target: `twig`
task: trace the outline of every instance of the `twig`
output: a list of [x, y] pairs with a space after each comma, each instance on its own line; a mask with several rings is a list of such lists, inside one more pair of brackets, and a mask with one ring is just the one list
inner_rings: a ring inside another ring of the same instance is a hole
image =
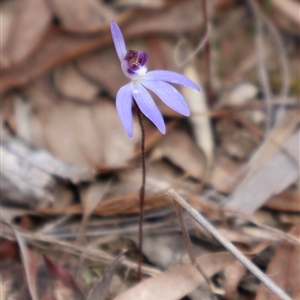
[[265, 45], [263, 33], [263, 20], [257, 16], [256, 10], [252, 7], [254, 6], [253, 1], [247, 0], [256, 17], [256, 27], [257, 31], [256, 36], [256, 50], [258, 61], [257, 60], [258, 71], [265, 97], [264, 96], [265, 101], [266, 115], [266, 128], [265, 135], [267, 136], [271, 130], [272, 124], [271, 125], [272, 119], [272, 101], [273, 97], [270, 85], [270, 81], [269, 76], [267, 69], [266, 57], [265, 50]]
[[142, 242], [143, 244], [143, 230], [144, 208], [145, 195], [146, 175], [145, 154], [145, 131], [142, 118], [142, 114], [137, 104], [133, 100], [134, 104], [136, 113], [140, 127], [141, 131], [141, 156], [142, 178], [142, 183], [140, 189], [140, 217], [139, 221], [138, 250], [138, 260], [137, 279], [140, 281], [142, 277], [141, 268], [142, 263], [143, 259]]
[[292, 300], [287, 294], [266, 275], [255, 265], [243, 254], [229, 241], [214, 228], [200, 213], [191, 206], [172, 189], [167, 192], [181, 207], [185, 209], [190, 216], [198, 223], [201, 225], [211, 234], [233, 255], [252, 273], [259, 279], [275, 294], [282, 300]]
[[281, 102], [281, 110], [277, 113], [276, 122], [280, 121], [283, 117], [285, 113], [285, 106], [287, 102], [287, 97], [289, 89], [289, 78], [290, 78], [288, 61], [287, 54], [284, 44], [280, 35], [277, 29], [274, 25], [272, 21], [264, 15], [259, 6], [256, 2], [252, 0], [248, 0], [249, 3], [253, 11], [257, 18], [261, 19], [261, 20], [267, 27], [270, 33], [270, 36], [273, 40], [278, 52], [278, 56], [281, 70], [282, 76], [281, 92], [280, 93], [282, 101]]
[[189, 63], [203, 48], [206, 44], [211, 31], [210, 28], [210, 26], [208, 25], [203, 37], [201, 39], [199, 42], [197, 47], [190, 53], [186, 59], [180, 61], [178, 57], [179, 57], [178, 50], [179, 52], [179, 49], [185, 41], [183, 38], [177, 45], [174, 51], [174, 55], [175, 63], [180, 67], [182, 67]]

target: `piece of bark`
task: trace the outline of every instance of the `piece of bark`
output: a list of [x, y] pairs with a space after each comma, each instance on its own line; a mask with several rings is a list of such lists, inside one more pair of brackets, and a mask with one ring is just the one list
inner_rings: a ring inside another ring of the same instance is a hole
[[81, 168], [68, 165], [51, 156], [48, 152], [39, 150], [34, 150], [20, 140], [14, 139], [7, 139], [0, 144], [2, 157], [1, 176], [2, 180], [1, 189], [3, 203], [15, 203], [21, 205], [30, 206], [34, 207], [39, 204], [52, 202], [55, 198], [52, 192], [56, 182], [54, 176], [76, 183], [82, 180], [91, 180], [94, 176], [85, 168]]

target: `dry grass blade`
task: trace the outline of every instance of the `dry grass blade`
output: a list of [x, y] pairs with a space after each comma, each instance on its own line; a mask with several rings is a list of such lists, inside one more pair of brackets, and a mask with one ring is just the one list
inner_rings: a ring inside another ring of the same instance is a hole
[[23, 235], [17, 228], [13, 227], [12, 228], [13, 230], [21, 252], [21, 257], [22, 261], [25, 271], [27, 282], [30, 294], [32, 298], [32, 300], [39, 300], [37, 293], [36, 284], [36, 279], [37, 267], [36, 265], [37, 261], [33, 259], [31, 254], [30, 251], [27, 246], [26, 239]]
[[[100, 249], [93, 249], [89, 247], [76, 245], [73, 243], [63, 241], [43, 235], [40, 233], [36, 233], [25, 231], [21, 233], [28, 241], [28, 243], [33, 244], [38, 247], [39, 243], [45, 243], [57, 246], [61, 248], [64, 252], [69, 254], [78, 255], [85, 254], [91, 259], [97, 262], [109, 263], [115, 259], [111, 255], [104, 251]], [[0, 223], [0, 236], [9, 240], [13, 241], [15, 240], [13, 232], [11, 230], [11, 226], [6, 222], [2, 220]], [[154, 276], [161, 273], [157, 268], [146, 266], [142, 266], [143, 274]], [[122, 265], [132, 269], [136, 270], [138, 264], [126, 258], [122, 261]]]
[[[146, 280], [129, 290], [116, 297], [114, 300], [174, 300], [179, 299], [196, 289], [199, 286], [205, 282], [205, 279], [191, 263], [184, 263], [176, 266], [150, 279]], [[197, 263], [202, 266], [206, 273], [209, 277], [220, 271], [225, 267], [236, 260], [228, 253], [215, 253], [213, 254], [204, 255], [197, 258]]]
[[251, 272], [259, 279], [275, 294], [281, 299], [286, 300], [292, 300], [288, 295], [267, 276], [255, 265], [243, 254], [229, 241], [214, 228], [203, 216], [178, 195], [175, 191], [171, 189], [168, 193], [176, 202], [186, 210], [195, 221], [203, 226], [210, 233], [230, 252]]
[[[174, 202], [174, 206], [177, 218], [182, 232], [185, 246], [189, 255], [189, 257], [193, 265], [199, 272], [202, 275], [206, 282], [209, 287], [211, 286], [211, 283], [209, 279], [206, 275], [204, 271], [202, 270], [201, 266], [197, 264], [196, 258], [188, 232], [182, 214], [183, 209], [182, 208], [175, 200]], [[216, 299], [215, 298], [212, 292], [211, 297], [212, 299]]]
[[93, 289], [90, 293], [87, 299], [88, 300], [104, 300], [107, 298], [108, 290], [109, 286], [114, 275], [121, 262], [124, 258], [124, 252], [121, 252], [112, 262], [109, 266], [105, 271], [102, 278], [99, 280]]

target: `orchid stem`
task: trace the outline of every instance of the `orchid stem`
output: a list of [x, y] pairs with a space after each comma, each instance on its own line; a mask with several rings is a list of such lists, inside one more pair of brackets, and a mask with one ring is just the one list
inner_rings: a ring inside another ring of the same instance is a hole
[[137, 278], [139, 282], [142, 278], [141, 267], [143, 259], [142, 242], [143, 244], [143, 229], [144, 209], [145, 191], [146, 179], [146, 175], [145, 154], [145, 131], [141, 111], [138, 106], [134, 100], [134, 104], [136, 113], [141, 131], [141, 156], [142, 178], [142, 185], [141, 183], [139, 198], [140, 196], [140, 216], [139, 220], [138, 251], [138, 261]]

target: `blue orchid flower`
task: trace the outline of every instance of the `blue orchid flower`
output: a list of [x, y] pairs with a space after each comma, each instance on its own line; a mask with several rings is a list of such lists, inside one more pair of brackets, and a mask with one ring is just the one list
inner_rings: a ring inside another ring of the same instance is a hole
[[148, 89], [154, 93], [168, 106], [175, 111], [185, 116], [190, 116], [190, 111], [182, 95], [171, 85], [166, 82], [168, 82], [189, 87], [200, 91], [199, 87], [188, 78], [178, 73], [162, 70], [147, 72], [146, 64], [148, 59], [148, 54], [143, 51], [126, 50], [124, 39], [120, 29], [116, 22], [112, 21], [110, 25], [112, 37], [117, 54], [121, 64], [121, 68], [126, 77], [132, 81], [119, 89], [116, 98], [116, 106], [119, 117], [123, 126], [129, 137], [132, 137], [133, 133], [132, 104], [132, 100], [134, 100], [144, 115], [151, 120], [161, 133], [165, 134], [166, 130], [164, 121], [162, 115], [151, 96], [147, 90]]

